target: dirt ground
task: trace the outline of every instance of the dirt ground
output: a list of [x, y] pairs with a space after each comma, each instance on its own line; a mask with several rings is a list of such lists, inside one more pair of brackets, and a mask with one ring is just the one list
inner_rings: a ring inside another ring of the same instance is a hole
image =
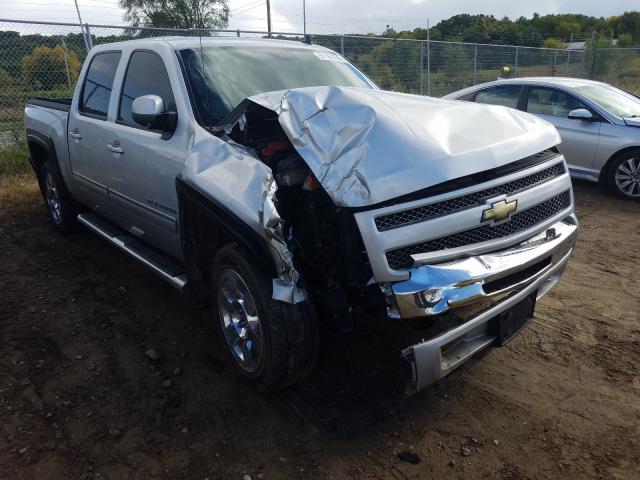
[[[640, 205], [611, 198], [594, 185], [576, 182], [577, 211], [582, 227], [575, 254], [561, 283], [538, 304], [536, 316], [524, 332], [505, 347], [496, 348], [424, 392], [407, 399], [398, 394], [395, 374], [378, 374], [394, 388], [371, 383], [362, 371], [384, 372], [389, 364], [382, 349], [363, 332], [355, 337], [371, 346], [365, 355], [344, 339], [324, 338], [319, 370], [303, 387], [278, 395], [260, 396], [238, 379], [220, 348], [220, 341], [206, 311], [198, 310], [192, 301], [89, 232], [65, 238], [54, 235], [33, 180], [11, 179], [0, 186], [0, 478], [221, 479], [326, 479], [437, 479], [640, 478]], [[156, 362], [144, 356], [147, 349], [156, 348], [162, 357]], [[399, 458], [400, 452], [416, 453], [415, 465]]]

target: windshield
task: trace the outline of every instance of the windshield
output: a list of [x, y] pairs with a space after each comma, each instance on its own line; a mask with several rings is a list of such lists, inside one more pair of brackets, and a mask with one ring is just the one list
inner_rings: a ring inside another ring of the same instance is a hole
[[589, 84], [591, 85], [585, 85], [575, 86], [574, 89], [606, 110], [616, 116], [624, 118], [640, 117], [640, 100], [632, 95], [610, 86]]
[[218, 46], [201, 49], [186, 49], [180, 51], [200, 119], [205, 126], [214, 126], [241, 102], [247, 97], [265, 92], [312, 86], [330, 86], [328, 85], [374, 88], [372, 83], [352, 65], [335, 53], [297, 47], [276, 47]]

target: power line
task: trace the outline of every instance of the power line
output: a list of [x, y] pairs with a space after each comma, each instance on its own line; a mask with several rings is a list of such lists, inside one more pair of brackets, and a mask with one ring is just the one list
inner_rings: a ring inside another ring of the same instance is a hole
[[230, 13], [237, 12], [238, 12], [248, 7], [252, 8], [263, 3], [263, 0], [256, 0], [251, 2], [250, 2], [243, 5], [230, 10]]

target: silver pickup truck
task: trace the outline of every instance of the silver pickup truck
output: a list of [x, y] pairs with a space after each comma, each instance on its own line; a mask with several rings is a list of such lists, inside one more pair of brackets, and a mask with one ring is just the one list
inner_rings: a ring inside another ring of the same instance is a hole
[[348, 335], [354, 324], [354, 308], [362, 305], [386, 318], [391, 329], [409, 324], [419, 340], [402, 347], [398, 353], [405, 362], [409, 389], [418, 390], [438, 381], [480, 350], [509, 341], [531, 319], [536, 300], [557, 282], [572, 252], [577, 231], [571, 183], [556, 130], [543, 120], [517, 110], [382, 91], [340, 55], [324, 48], [290, 41], [208, 38], [156, 38], [101, 45], [89, 52], [72, 100], [32, 99], [26, 103], [25, 120], [30, 159], [55, 228], [65, 234], [81, 223], [150, 268], [177, 288], [188, 288], [199, 303], [210, 306], [238, 372], [262, 390], [276, 390], [299, 381], [315, 367], [321, 330]]

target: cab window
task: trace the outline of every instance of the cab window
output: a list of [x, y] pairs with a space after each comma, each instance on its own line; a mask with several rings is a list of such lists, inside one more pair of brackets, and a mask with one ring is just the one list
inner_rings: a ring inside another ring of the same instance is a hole
[[144, 51], [136, 51], [131, 56], [125, 77], [120, 100], [118, 120], [122, 123], [141, 128], [145, 128], [133, 121], [132, 112], [132, 103], [138, 97], [145, 95], [157, 95], [163, 100], [165, 111], [175, 111], [176, 107], [167, 70], [160, 56], [154, 52]]
[[475, 98], [475, 103], [498, 105], [513, 108], [517, 108], [519, 96], [520, 96], [521, 86], [517, 85], [500, 85], [481, 90], [478, 92]]
[[87, 72], [83, 85], [80, 105], [79, 109], [81, 113], [103, 119], [106, 119], [116, 70], [121, 56], [121, 52], [106, 52], [96, 54], [93, 58]]
[[533, 114], [539, 114], [567, 118], [569, 113], [573, 110], [582, 108], [587, 109], [587, 106], [572, 95], [563, 91], [554, 88], [540, 87], [529, 87], [527, 96], [526, 107], [526, 111]]

